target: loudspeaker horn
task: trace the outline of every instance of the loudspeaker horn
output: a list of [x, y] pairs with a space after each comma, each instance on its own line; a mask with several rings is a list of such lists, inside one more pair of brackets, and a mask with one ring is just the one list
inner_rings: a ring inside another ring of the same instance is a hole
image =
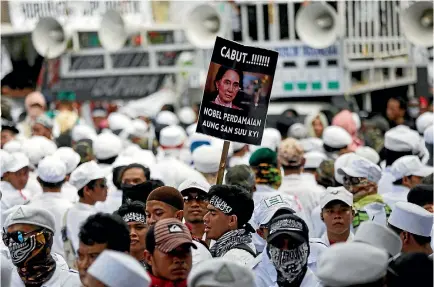
[[107, 10], [102, 17], [98, 34], [99, 40], [103, 48], [111, 52], [117, 51], [123, 47], [129, 36], [139, 31], [139, 27], [135, 27], [129, 24], [122, 16], [119, 12], [112, 10]]
[[65, 52], [68, 44], [69, 36], [64, 27], [55, 19], [51, 17], [46, 17], [40, 19], [32, 33], [31, 37], [33, 45], [37, 52], [42, 56], [49, 59], [57, 58]]
[[407, 39], [413, 44], [417, 46], [425, 47], [429, 47], [433, 46], [433, 1], [422, 1], [413, 4], [402, 12], [401, 19], [403, 32]]
[[298, 36], [304, 43], [313, 48], [319, 49], [328, 47], [334, 43], [338, 36], [338, 16], [333, 7], [326, 3], [316, 2], [318, 3], [310, 3], [306, 6], [304, 6], [297, 12], [296, 19], [296, 31]]
[[186, 36], [190, 43], [196, 47], [203, 49], [208, 49], [213, 47], [215, 42], [215, 38], [220, 35], [224, 35], [224, 26], [223, 19], [215, 7], [209, 4], [202, 4], [193, 8], [188, 11], [186, 17], [185, 32]]

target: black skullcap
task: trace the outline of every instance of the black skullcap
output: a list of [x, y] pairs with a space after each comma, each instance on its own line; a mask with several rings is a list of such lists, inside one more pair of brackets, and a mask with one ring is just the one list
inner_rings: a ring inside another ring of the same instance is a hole
[[209, 204], [220, 210], [224, 213], [228, 215], [236, 215], [238, 220], [238, 228], [247, 228], [248, 222], [252, 216], [254, 208], [254, 203], [252, 198], [250, 192], [243, 188], [239, 186], [229, 185], [215, 185], [210, 188], [208, 195], [209, 200]]
[[176, 189], [172, 187], [168, 186], [162, 186], [152, 191], [149, 195], [147, 199], [147, 201], [151, 201], [151, 200], [163, 202], [172, 206], [176, 209], [179, 210], [183, 210], [184, 206], [184, 201], [183, 197], [180, 192]]

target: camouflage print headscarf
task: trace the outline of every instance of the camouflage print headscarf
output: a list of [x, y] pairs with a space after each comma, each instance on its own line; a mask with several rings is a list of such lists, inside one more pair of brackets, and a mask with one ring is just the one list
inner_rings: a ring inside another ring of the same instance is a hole
[[256, 178], [256, 184], [271, 185], [274, 189], [278, 189], [280, 187], [282, 178], [280, 169], [273, 165], [266, 163], [262, 163], [257, 166], [251, 168], [254, 170]]
[[324, 160], [317, 169], [317, 181], [318, 183], [326, 188], [329, 187], [333, 187], [337, 186], [337, 183], [334, 177], [334, 161], [332, 160]]

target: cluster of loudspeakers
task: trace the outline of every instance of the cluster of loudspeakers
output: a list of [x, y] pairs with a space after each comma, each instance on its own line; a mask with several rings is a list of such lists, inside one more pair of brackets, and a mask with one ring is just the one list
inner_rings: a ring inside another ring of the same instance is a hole
[[[303, 7], [296, 14], [296, 31], [298, 36], [306, 45], [318, 49], [325, 48], [333, 44], [341, 34], [340, 29], [341, 25], [338, 20], [338, 16], [334, 8], [325, 2], [315, 2]], [[186, 13], [184, 31], [189, 42], [197, 48], [208, 49], [213, 47], [216, 36], [223, 36], [226, 30], [224, 19], [213, 5], [207, 4], [199, 4], [191, 9]], [[416, 46], [431, 47], [433, 43], [433, 2], [424, 1], [415, 3], [403, 11], [401, 17], [403, 32], [409, 41]], [[32, 34], [32, 42], [37, 52], [47, 58], [56, 58], [65, 52], [70, 34], [56, 19], [48, 17], [40, 19]], [[102, 47], [109, 51], [113, 52], [122, 48], [129, 36], [140, 31], [141, 27], [129, 25], [118, 11], [109, 10], [102, 16], [100, 28], [98, 34]]]

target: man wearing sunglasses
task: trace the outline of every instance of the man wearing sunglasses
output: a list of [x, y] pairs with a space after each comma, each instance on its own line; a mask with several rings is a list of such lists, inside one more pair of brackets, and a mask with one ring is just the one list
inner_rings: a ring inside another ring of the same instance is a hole
[[8, 249], [10, 254], [9, 258], [17, 268], [11, 275], [11, 286], [17, 287], [32, 286], [57, 287], [71, 287], [80, 286], [80, 281], [77, 272], [70, 270], [66, 265], [60, 264], [59, 260], [55, 254], [51, 254], [51, 249], [56, 228], [56, 221], [53, 214], [43, 209], [26, 205], [21, 205], [5, 219], [5, 228], [2, 235], [4, 243]]
[[202, 238], [205, 232], [205, 227], [203, 219], [204, 216], [207, 212], [207, 205], [208, 203], [207, 196], [210, 186], [208, 183], [203, 180], [201, 181], [195, 181], [190, 179], [186, 179], [179, 187], [179, 190], [184, 199], [184, 215], [185, 223], [191, 231], [193, 236], [200, 239]]
[[362, 222], [370, 220], [385, 225], [387, 224], [387, 219], [391, 213], [391, 209], [384, 201], [381, 195], [377, 194], [378, 186], [377, 184], [381, 177], [381, 170], [378, 166], [364, 158], [354, 154], [354, 158], [348, 165], [338, 169], [337, 173], [343, 177], [343, 184], [346, 189], [353, 194], [353, 208], [355, 212], [352, 224], [355, 231]]

